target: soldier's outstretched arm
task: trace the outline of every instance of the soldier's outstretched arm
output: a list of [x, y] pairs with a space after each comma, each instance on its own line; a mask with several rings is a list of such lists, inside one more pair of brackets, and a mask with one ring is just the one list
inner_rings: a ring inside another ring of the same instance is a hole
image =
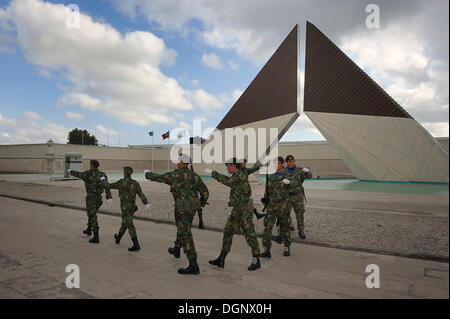
[[302, 171], [301, 175], [303, 179], [311, 179], [312, 177], [312, 175], [311, 171], [307, 168], [303, 168]]
[[106, 174], [105, 176], [104, 174], [101, 178], [103, 185], [107, 200], [108, 199], [112, 199], [112, 196], [110, 188], [110, 184], [108, 182]]
[[198, 191], [200, 195], [200, 203], [203, 208], [206, 204], [209, 197], [209, 192], [206, 186], [199, 176], [199, 189]]
[[71, 175], [80, 179], [84, 181], [86, 180], [87, 174], [89, 171], [80, 172], [72, 170], [70, 170], [70, 175]]
[[229, 187], [230, 187], [234, 184], [235, 180], [232, 178], [235, 178], [235, 176], [231, 177], [226, 176], [215, 171], [214, 170], [211, 174], [211, 176], [219, 182]]
[[169, 172], [162, 174], [158, 174], [150, 172], [146, 172], [145, 174], [145, 178], [150, 180], [153, 181], [164, 183], [170, 185], [172, 184], [172, 176], [171, 172]]
[[141, 200], [144, 205], [148, 204], [148, 201], [144, 193], [143, 193], [139, 183], [136, 183], [137, 191], [137, 193]]
[[119, 189], [122, 182], [121, 181], [123, 180], [120, 180], [113, 183], [110, 183], [109, 185], [110, 189]]

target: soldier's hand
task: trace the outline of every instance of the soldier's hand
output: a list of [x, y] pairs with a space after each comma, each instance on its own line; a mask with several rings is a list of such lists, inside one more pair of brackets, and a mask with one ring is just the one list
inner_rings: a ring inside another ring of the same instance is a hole
[[205, 169], [205, 173], [210, 174], [212, 173], [212, 170], [210, 169]]
[[144, 171], [144, 175], [150, 172], [150, 170], [146, 169]]
[[310, 171], [308, 167], [307, 169], [306, 167], [301, 170], [306, 173]]
[[146, 203], [148, 204], [145, 204], [145, 209], [148, 209], [146, 210], [150, 209], [150, 203]]
[[71, 171], [74, 171], [72, 169], [68, 169], [67, 172], [70, 176]]
[[283, 184], [288, 185], [291, 183], [289, 179], [283, 179], [282, 182]]
[[109, 204], [113, 203], [113, 199], [111, 198], [109, 199], [107, 199], [107, 203]]

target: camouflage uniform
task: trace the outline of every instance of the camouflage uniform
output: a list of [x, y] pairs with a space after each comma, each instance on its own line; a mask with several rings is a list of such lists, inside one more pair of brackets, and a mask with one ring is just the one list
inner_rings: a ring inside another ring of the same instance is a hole
[[87, 195], [86, 198], [86, 210], [88, 218], [88, 222], [87, 225], [92, 231], [96, 232], [99, 228], [97, 218], [97, 210], [101, 207], [102, 203], [102, 194], [105, 190], [107, 200], [112, 198], [106, 174], [102, 172], [97, 169], [91, 169], [83, 172], [70, 171], [70, 175], [77, 177], [84, 181]]
[[135, 211], [136, 207], [136, 195], [138, 195], [144, 205], [148, 203], [146, 196], [144, 195], [138, 182], [134, 180], [129, 176], [125, 176], [124, 178], [114, 183], [110, 184], [110, 189], [119, 189], [119, 195], [121, 203], [122, 221], [119, 231], [120, 238], [128, 228], [128, 230], [131, 238], [137, 238], [137, 235], [135, 227], [133, 223], [133, 215]]
[[306, 172], [302, 171], [303, 167], [294, 167], [293, 173], [289, 173], [288, 167], [286, 167], [284, 171], [286, 173], [287, 179], [289, 179], [291, 183], [289, 185], [289, 197], [288, 208], [289, 216], [293, 206], [296, 215], [298, 230], [304, 231], [304, 215], [305, 211], [304, 202], [304, 193], [303, 184], [304, 180], [312, 178], [312, 174], [311, 171]]
[[[255, 172], [260, 169], [261, 165], [262, 164], [257, 163], [255, 165], [250, 168], [244, 168], [245, 172], [246, 172], [247, 176]], [[252, 211], [255, 207], [254, 206], [254, 202], [252, 198], [250, 196], [250, 203]]]
[[246, 240], [252, 251], [252, 256], [258, 256], [260, 252], [253, 223], [253, 208], [251, 200], [250, 202], [251, 191], [246, 170], [240, 169], [230, 177], [221, 174], [215, 171], [211, 172], [212, 177], [226, 186], [231, 187], [228, 206], [233, 207], [230, 215], [228, 218], [224, 231], [222, 250], [223, 253], [228, 254], [231, 248], [233, 235], [237, 229], [241, 228], [244, 233]]
[[[164, 174], [146, 173], [145, 177], [149, 180], [164, 183], [170, 185], [170, 189], [175, 201], [175, 218], [177, 226], [177, 238], [174, 245], [183, 246], [184, 252], [189, 260], [193, 260], [197, 258], [191, 230], [192, 221], [198, 208], [205, 206], [209, 195], [208, 190], [201, 177], [192, 171], [187, 166]], [[200, 199], [197, 197], [200, 193]]]
[[289, 178], [284, 170], [278, 177], [276, 173], [269, 175], [268, 188], [263, 198], [268, 198], [267, 211], [264, 221], [264, 230], [262, 238], [263, 246], [269, 248], [271, 248], [272, 229], [277, 219], [279, 220], [282, 239], [285, 247], [289, 247], [291, 245], [290, 228], [291, 223], [289, 217], [288, 205], [289, 199], [289, 186], [282, 183], [283, 179]]

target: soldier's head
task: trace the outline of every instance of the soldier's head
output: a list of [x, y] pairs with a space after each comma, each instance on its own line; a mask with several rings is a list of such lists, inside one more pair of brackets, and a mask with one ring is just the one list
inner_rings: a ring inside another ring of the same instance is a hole
[[242, 165], [242, 161], [237, 160], [236, 158], [232, 158], [225, 163], [228, 173], [232, 174], [236, 172], [240, 169], [241, 169]]
[[98, 168], [100, 165], [98, 161], [94, 159], [95, 160], [90, 160], [90, 169], [98, 169]]
[[282, 156], [278, 156], [276, 160], [277, 167], [277, 171], [282, 171], [284, 169], [284, 165], [285, 161], [283, 157]]
[[134, 170], [130, 167], [128, 166], [126, 166], [123, 168], [123, 172], [124, 176], [128, 176], [128, 177], [132, 175], [133, 171]]
[[185, 154], [180, 153], [179, 156], [178, 164], [178, 168], [180, 169], [184, 167], [188, 166], [189, 162], [190, 164], [191, 162], [190, 156], [189, 156]]
[[247, 160], [248, 159], [244, 158], [242, 163], [241, 166], [242, 168], [246, 168]]
[[295, 159], [293, 155], [288, 155], [285, 160], [286, 160], [287, 167], [289, 168], [293, 168], [295, 165]]

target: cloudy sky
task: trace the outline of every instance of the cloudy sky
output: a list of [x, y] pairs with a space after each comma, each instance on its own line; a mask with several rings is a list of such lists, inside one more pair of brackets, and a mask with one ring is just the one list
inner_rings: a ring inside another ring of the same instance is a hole
[[[28, 143], [45, 142], [48, 138], [65, 143], [68, 131], [74, 127], [85, 128], [96, 134], [103, 145], [151, 144], [148, 131], [155, 131], [155, 143], [161, 143], [161, 133], [179, 127], [190, 129], [195, 119], [201, 120], [203, 129], [216, 126], [295, 24], [300, 25], [300, 77], [303, 82], [305, 20], [312, 22], [334, 42], [376, 81], [434, 136], [448, 136], [449, 96], [449, 30], [448, 1], [439, 0], [425, 1], [366, 1], [356, 0], [324, 1], [288, 0], [281, 1], [257, 0], [217, 1], [195, 0], [82, 0], [76, 1], [0, 0], [0, 143]], [[282, 140], [319, 140], [324, 139], [303, 113], [299, 119]], [[364, 8], [371, 3], [377, 3], [380, 9], [380, 29], [367, 29], [365, 22], [367, 15]], [[67, 16], [68, 4], [77, 4], [80, 11], [79, 28], [70, 28], [76, 21]], [[302, 91], [298, 99], [302, 110]]]

